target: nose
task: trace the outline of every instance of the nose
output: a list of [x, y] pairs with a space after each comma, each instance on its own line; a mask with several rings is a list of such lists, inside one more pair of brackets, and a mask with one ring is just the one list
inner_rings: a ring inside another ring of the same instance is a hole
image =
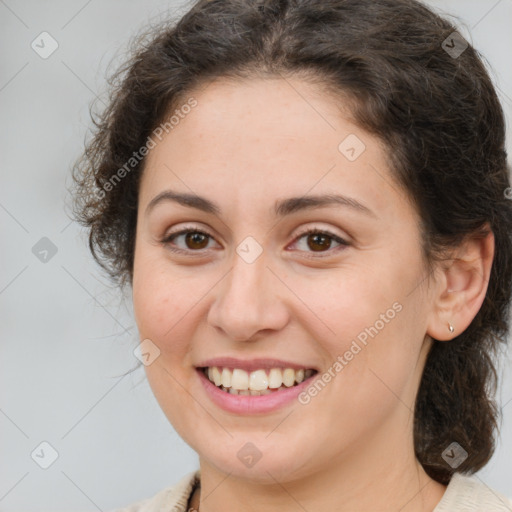
[[266, 260], [263, 254], [252, 263], [248, 263], [235, 253], [231, 270], [215, 289], [216, 295], [208, 314], [208, 322], [215, 328], [222, 331], [224, 335], [235, 341], [244, 341], [268, 335], [273, 331], [277, 331], [285, 327], [289, 320], [289, 313], [282, 295], [285, 293], [283, 284], [266, 265]]

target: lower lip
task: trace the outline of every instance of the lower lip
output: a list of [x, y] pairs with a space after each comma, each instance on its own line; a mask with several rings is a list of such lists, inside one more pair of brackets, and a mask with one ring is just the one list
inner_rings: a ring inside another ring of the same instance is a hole
[[255, 396], [251, 395], [236, 395], [223, 391], [212, 383], [200, 369], [197, 369], [198, 374], [201, 381], [207, 394], [216, 405], [229, 412], [240, 414], [254, 414], [271, 412], [283, 407], [293, 401], [305, 388], [309, 386], [311, 380], [315, 377], [316, 373], [298, 385], [279, 391], [264, 395]]

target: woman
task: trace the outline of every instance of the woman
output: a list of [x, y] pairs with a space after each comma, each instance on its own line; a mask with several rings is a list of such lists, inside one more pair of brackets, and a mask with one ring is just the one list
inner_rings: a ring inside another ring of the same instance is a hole
[[267, 1], [216, 0], [199, 2], [174, 26], [163, 28], [146, 41], [122, 71], [111, 101], [81, 162], [75, 168], [77, 218], [90, 229], [90, 246], [97, 260], [117, 283], [130, 286], [141, 343], [137, 352], [156, 398], [175, 429], [198, 454], [200, 469], [152, 497], [123, 511], [248, 510], [425, 511], [512, 510], [512, 502], [471, 475], [485, 465], [493, 453], [498, 414], [494, 400], [495, 358], [508, 333], [512, 275], [512, 207], [504, 141], [504, 118], [496, 93], [476, 51], [445, 21], [415, 0], [349, 0]]

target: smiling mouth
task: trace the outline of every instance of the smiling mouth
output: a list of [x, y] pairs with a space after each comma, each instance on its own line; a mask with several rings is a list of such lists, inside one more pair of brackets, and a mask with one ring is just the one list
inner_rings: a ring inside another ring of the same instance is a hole
[[312, 377], [317, 371], [313, 369], [274, 368], [268, 369], [259, 369], [254, 371], [248, 372], [242, 369], [235, 368], [219, 367], [215, 366], [213, 367], [204, 367], [199, 369], [213, 384], [223, 391], [235, 395], [248, 395], [255, 396], [266, 395], [293, 387]]

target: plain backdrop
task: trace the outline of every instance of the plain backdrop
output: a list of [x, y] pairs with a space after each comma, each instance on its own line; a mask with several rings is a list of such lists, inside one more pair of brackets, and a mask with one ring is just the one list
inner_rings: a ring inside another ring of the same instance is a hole
[[[140, 368], [128, 375], [124, 373], [138, 364], [132, 352], [139, 340], [129, 301], [109, 286], [88, 252], [83, 231], [70, 220], [66, 188], [69, 184], [70, 167], [83, 148], [84, 135], [90, 126], [89, 105], [96, 96], [104, 97], [106, 67], [142, 26], [167, 16], [176, 17], [186, 9], [185, 3], [166, 0], [52, 0], [0, 0], [0, 110], [1, 114], [0, 259], [0, 512], [105, 511], [149, 497], [198, 467], [197, 455], [179, 438], [159, 408]], [[510, 52], [512, 45], [512, 0], [490, 1], [429, 1], [437, 9], [460, 17], [462, 33], [486, 56], [505, 110], [509, 129], [512, 116], [512, 70]], [[512, 372], [509, 355], [499, 396], [503, 412], [502, 433], [495, 456], [478, 476], [494, 488], [512, 497]], [[508, 132], [508, 152], [512, 154], [511, 136]], [[47, 59], [41, 55], [57, 46]]]

